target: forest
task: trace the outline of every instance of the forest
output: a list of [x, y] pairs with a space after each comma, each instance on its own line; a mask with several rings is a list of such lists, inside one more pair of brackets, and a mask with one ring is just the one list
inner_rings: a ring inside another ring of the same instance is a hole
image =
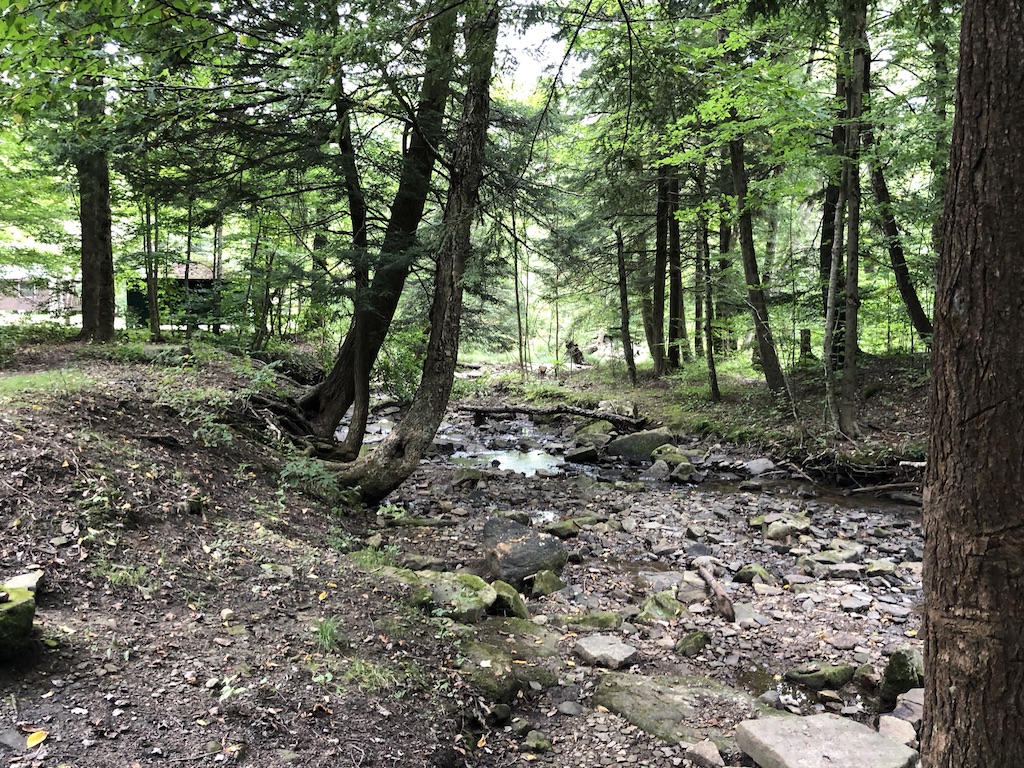
[[[1, 388], [11, 531], [35, 511], [0, 559], [3, 578], [43, 561], [35, 539], [73, 539], [82, 561], [102, 551], [107, 606], [120, 587], [150, 600], [166, 554], [130, 555], [126, 537], [154, 509], [203, 518], [173, 531], [180, 550], [227, 553], [234, 569], [250, 555], [241, 543], [196, 544], [213, 510], [232, 509], [231, 527], [255, 513], [276, 537], [306, 532], [330, 553], [334, 584], [410, 571], [398, 588], [430, 592], [436, 620], [466, 587], [436, 575], [474, 571], [439, 538], [449, 526], [485, 542], [484, 576], [494, 580], [502, 550], [487, 514], [530, 498], [572, 525], [538, 535], [588, 542], [567, 555], [583, 591], [586, 558], [625, 559], [654, 555], [691, 573], [720, 617], [669, 609], [643, 628], [642, 658], [704, 631], [717, 653], [741, 629], [775, 621], [817, 633], [788, 614], [790, 596], [839, 604], [821, 641], [869, 666], [922, 650], [929, 668], [899, 694], [923, 686], [924, 716], [906, 740], [930, 766], [1024, 765], [1024, 744], [1002, 717], [1022, 709], [1015, 666], [1023, 561], [1018, 521], [1000, 511], [1021, 501], [1010, 481], [1021, 468], [1018, 258], [1014, 259], [1021, 122], [1012, 87], [1024, 66], [1022, 4], [928, 0], [678, 0], [249, 2], [193, 0], [0, 0], [0, 367], [13, 372]], [[451, 715], [435, 750], [399, 765], [497, 765], [495, 754], [573, 764], [566, 747], [542, 748], [462, 687], [488, 685], [456, 671], [425, 685]], [[573, 490], [522, 488], [499, 468], [468, 479], [443, 461], [461, 438], [540, 451], [612, 470], [581, 471]], [[221, 664], [207, 688], [220, 693], [219, 721], [246, 720], [251, 735], [296, 729], [259, 720], [272, 706], [251, 673]], [[796, 696], [791, 713], [837, 713], [885, 732], [886, 686], [851, 667], [850, 679], [811, 690], [871, 688], [884, 704]], [[672, 529], [702, 547], [614, 539], [637, 528], [630, 494], [650, 494], [652, 511], [677, 502], [687, 518]], [[320, 605], [311, 680], [336, 697], [358, 658], [326, 659], [359, 639], [340, 639]], [[826, 524], [771, 497], [811, 498], [820, 492], [886, 499], [852, 514], [838, 500]], [[586, 675], [556, 684], [517, 678], [519, 701], [566, 714], [550, 691], [596, 685]], [[700, 510], [721, 483], [745, 480], [722, 494], [740, 527], [718, 534]], [[708, 735], [717, 756], [753, 765], [757, 727], [738, 727], [740, 745]], [[102, 465], [59, 481], [37, 467], [54, 449]], [[769, 678], [789, 655], [776, 637], [739, 653]], [[734, 611], [743, 572], [759, 559], [755, 612]], [[674, 449], [660, 491], [638, 484], [669, 443]], [[640, 455], [607, 452], [629, 431], [658, 441]], [[432, 647], [438, 669], [462, 669], [479, 637], [453, 656]], [[689, 749], [661, 754], [672, 765], [725, 765]], [[45, 510], [67, 490], [90, 502], [72, 516]], [[510, 578], [513, 594], [548, 600], [534, 578]], [[242, 761], [244, 749], [226, 736], [206, 755]], [[413, 680], [384, 632], [380, 659]], [[93, 411], [123, 417], [125, 434], [96, 427]], [[825, 592], [792, 578], [780, 556], [795, 560]], [[684, 745], [622, 712], [602, 703], [651, 738]], [[228, 491], [245, 484], [255, 507], [235, 510]], [[882, 626], [843, 650], [864, 616]], [[324, 715], [309, 703], [284, 706], [297, 720]], [[117, 447], [133, 429], [144, 437], [138, 456]], [[885, 505], [925, 504], [920, 523]], [[27, 476], [49, 489], [32, 502], [22, 490]], [[728, 650], [707, 657], [708, 670], [734, 665]], [[184, 598], [180, 614], [203, 617], [202, 600]], [[719, 702], [722, 723], [753, 712]], [[617, 667], [591, 657], [578, 639], [576, 655], [593, 667]], [[581, 436], [599, 420], [610, 428], [597, 442]], [[841, 601], [826, 566], [850, 582]], [[619, 598], [600, 589], [587, 613]], [[261, 543], [281, 558], [288, 547], [277, 537]], [[371, 691], [387, 707], [397, 683]], [[558, 596], [522, 611], [552, 613]], [[735, 535], [747, 562], [726, 556]], [[111, 489], [108, 468], [134, 488]], [[317, 603], [293, 609], [307, 624]], [[444, 487], [428, 510], [419, 496]], [[736, 672], [724, 682], [755, 692]], [[97, 428], [92, 447], [74, 440]], [[984, 459], [994, 444], [1007, 458]]]

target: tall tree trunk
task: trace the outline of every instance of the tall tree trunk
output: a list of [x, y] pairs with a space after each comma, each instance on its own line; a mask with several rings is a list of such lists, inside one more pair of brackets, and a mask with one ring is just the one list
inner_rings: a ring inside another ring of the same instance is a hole
[[[694, 337], [699, 339], [702, 332], [704, 340], [703, 346], [708, 367], [708, 391], [713, 403], [722, 399], [722, 394], [718, 387], [718, 370], [715, 364], [715, 301], [711, 277], [711, 235], [709, 231], [708, 217], [700, 206], [697, 210], [697, 247], [696, 260], [698, 267], [697, 272], [703, 275], [703, 283], [695, 292], [705, 307], [703, 314], [703, 328], [695, 330]], [[701, 166], [697, 173], [697, 199], [702, 204], [708, 198], [707, 179], [707, 167]]]
[[158, 226], [159, 206], [147, 196], [144, 205], [144, 263], [147, 298], [147, 307], [151, 340], [155, 342], [162, 342], [162, 335], [159, 300], [159, 257]]
[[668, 251], [669, 217], [669, 172], [667, 166], [659, 166], [657, 173], [656, 192], [656, 240], [653, 276], [651, 314], [651, 332], [650, 343], [655, 376], [662, 376], [667, 372], [665, 338], [665, 295]]
[[[834, 263], [838, 282], [842, 282], [842, 251], [840, 246], [838, 263], [834, 259], [837, 236], [841, 244], [845, 229], [836, 230], [837, 222], [845, 222], [845, 197], [842, 201], [842, 215], [837, 217], [837, 208], [840, 204], [843, 168], [842, 159], [844, 155], [846, 112], [845, 99], [848, 64], [837, 67], [836, 86], [836, 100], [845, 103], [839, 110], [831, 132], [832, 152], [835, 158], [835, 169], [828, 174], [823, 196], [821, 228], [821, 237], [819, 245], [819, 271], [822, 299], [822, 314], [828, 326], [830, 314], [829, 301]], [[842, 340], [844, 324], [845, 308], [841, 306], [831, 319], [833, 331], [828, 349], [830, 371], [841, 369], [843, 362]]]
[[401, 174], [375, 272], [368, 291], [373, 310], [367, 313], [367, 322], [350, 326], [333, 367], [323, 383], [306, 394], [299, 403], [319, 436], [330, 438], [353, 401], [355, 394], [354, 363], [356, 340], [363, 334], [366, 358], [373, 366], [396, 311], [414, 257], [415, 235], [423, 215], [442, 132], [445, 106], [449, 95], [454, 56], [455, 26], [457, 6], [450, 6], [431, 20], [428, 58], [412, 132], [403, 159]]
[[1019, 0], [966, 0], [963, 10], [959, 81], [936, 295], [931, 432], [924, 508], [925, 660], [927, 669], [922, 747], [927, 768], [982, 768], [1024, 765], [1024, 663], [1024, 510], [1020, 482], [1024, 472], [1024, 366], [1019, 344], [1024, 335], [1024, 261], [1021, 257], [1021, 224], [1024, 218], [1024, 110], [1019, 88], [1024, 78], [1024, 4]]
[[785, 397], [787, 392], [785, 379], [779, 361], [771, 333], [767, 300], [759, 277], [753, 235], [752, 216], [747, 199], [747, 180], [743, 139], [733, 139], [729, 145], [731, 166], [736, 197], [741, 254], [747, 290], [747, 300], [751, 312], [762, 368], [768, 388], [775, 397]]
[[470, 6], [475, 13], [466, 12], [466, 55], [470, 62], [462, 113], [453, 150], [449, 188], [441, 226], [441, 241], [438, 247], [431, 318], [431, 329], [421, 382], [410, 409], [394, 430], [365, 457], [341, 472], [342, 482], [358, 488], [363, 501], [378, 502], [399, 485], [415, 470], [421, 457], [432, 442], [449, 400], [458, 354], [463, 291], [462, 278], [472, 250], [471, 233], [483, 171], [490, 102], [489, 85], [496, 47], [500, 13], [499, 3], [492, 0], [478, 0]]
[[668, 258], [669, 280], [669, 325], [668, 346], [669, 368], [678, 369], [683, 361], [690, 361], [691, 355], [687, 335], [682, 275], [682, 261], [680, 237], [680, 223], [676, 215], [679, 209], [679, 179], [677, 171], [673, 168], [670, 179], [668, 194]]
[[94, 140], [99, 133], [106, 102], [102, 79], [96, 76], [80, 78], [81, 96], [77, 103], [78, 115], [85, 133], [92, 137], [86, 141], [87, 146], [77, 150], [74, 161], [78, 180], [80, 203], [82, 298], [82, 330], [78, 337], [82, 341], [109, 342], [115, 338], [115, 291], [112, 248], [112, 221], [110, 203], [110, 184], [107, 152], [96, 146]]
[[[704, 353], [703, 345], [705, 284], [706, 279], [705, 270], [705, 261], [703, 255], [703, 248], [699, 241], [700, 234], [698, 230], [698, 243], [695, 251], [694, 304], [694, 324], [693, 328], [694, 348], [694, 354], [698, 357], [702, 357]], [[704, 223], [705, 229], [704, 235], [707, 236], [707, 224], [706, 219]]]
[[627, 273], [625, 260], [624, 245], [621, 228], [615, 228], [620, 314], [620, 329], [622, 337], [623, 350], [631, 385], [635, 387], [637, 383], [637, 374], [631, 338], [628, 298]]
[[520, 376], [525, 376], [526, 370], [526, 356], [525, 352], [526, 340], [524, 333], [524, 323], [520, 281], [519, 241], [515, 202], [512, 202], [511, 209], [512, 243], [513, 259], [513, 278], [517, 325], [517, 347]]
[[839, 431], [852, 438], [860, 433], [857, 421], [857, 394], [859, 374], [859, 283], [861, 184], [860, 170], [863, 108], [868, 73], [867, 8], [867, 0], [848, 0], [849, 23], [851, 27], [852, 69], [848, 92], [847, 156], [850, 167], [848, 197], [844, 334], [844, 353], [839, 410]]

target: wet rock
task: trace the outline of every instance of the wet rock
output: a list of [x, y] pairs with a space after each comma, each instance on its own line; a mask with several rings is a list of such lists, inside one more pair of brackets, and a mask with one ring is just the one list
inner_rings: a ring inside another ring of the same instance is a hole
[[785, 679], [816, 691], [827, 689], [837, 690], [851, 681], [854, 677], [855, 669], [851, 664], [829, 664], [817, 661], [811, 661], [785, 672]]
[[606, 452], [612, 456], [616, 456], [629, 460], [649, 461], [654, 450], [666, 444], [674, 443], [674, 436], [669, 430], [662, 428], [642, 431], [622, 436], [611, 441], [606, 448]]
[[703, 631], [693, 631], [684, 636], [675, 644], [675, 652], [688, 657], [693, 657], [697, 655], [712, 642], [709, 634]]
[[751, 563], [744, 566], [734, 574], [733, 581], [740, 583], [745, 583], [750, 584], [756, 581], [765, 584], [775, 584], [775, 577], [765, 568], [759, 564]]
[[532, 580], [531, 593], [531, 597], [541, 597], [553, 594], [565, 588], [565, 584], [561, 579], [558, 574], [551, 570], [544, 569], [535, 574]]
[[513, 521], [493, 517], [484, 524], [483, 534], [485, 563], [490, 575], [521, 589], [526, 580], [543, 570], [560, 573], [568, 558], [568, 551], [558, 538], [534, 530]]
[[602, 676], [593, 694], [592, 705], [605, 707], [648, 733], [672, 744], [710, 739], [720, 750], [728, 752], [735, 748], [731, 727], [691, 726], [686, 724], [700, 722], [704, 712], [719, 709], [740, 713], [749, 712], [752, 717], [757, 715], [780, 714], [746, 694], [705, 677], [695, 676], [671, 677], [656, 677], [619, 673], [609, 673]]
[[10, 659], [23, 649], [31, 637], [36, 605], [34, 595], [26, 588], [4, 586], [0, 591], [0, 652], [0, 661]]
[[916, 751], [890, 740], [868, 727], [849, 719], [829, 714], [808, 717], [789, 717], [744, 721], [737, 726], [736, 737], [740, 748], [763, 768], [804, 768], [810, 766], [829, 766], [833, 768], [914, 768], [919, 757]]
[[491, 607], [491, 612], [525, 619], [530, 619], [530, 612], [522, 595], [511, 585], [501, 580], [496, 580], [490, 584], [496, 593], [496, 598]]
[[636, 659], [638, 652], [636, 648], [621, 641], [618, 637], [610, 635], [593, 635], [579, 638], [576, 643], [575, 652], [585, 661], [589, 664], [610, 669], [618, 669], [631, 663]]
[[580, 445], [565, 452], [564, 457], [566, 462], [577, 463], [597, 463], [600, 457], [597, 447], [593, 445]]
[[643, 603], [634, 621], [641, 623], [652, 623], [660, 621], [668, 622], [687, 615], [688, 611], [685, 605], [677, 599], [674, 590], [666, 590], [655, 594], [647, 598]]
[[895, 651], [890, 658], [882, 675], [879, 691], [881, 708], [887, 711], [892, 709], [896, 706], [898, 696], [911, 690], [923, 686], [924, 680], [924, 661], [921, 652], [915, 649], [907, 647]]

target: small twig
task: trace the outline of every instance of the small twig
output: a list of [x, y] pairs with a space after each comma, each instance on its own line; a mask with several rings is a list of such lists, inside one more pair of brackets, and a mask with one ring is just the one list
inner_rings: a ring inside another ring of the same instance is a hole
[[846, 490], [844, 495], [851, 495], [877, 492], [895, 490], [912, 490], [916, 489], [920, 486], [920, 482], [900, 482], [898, 483], [884, 484], [851, 489]]

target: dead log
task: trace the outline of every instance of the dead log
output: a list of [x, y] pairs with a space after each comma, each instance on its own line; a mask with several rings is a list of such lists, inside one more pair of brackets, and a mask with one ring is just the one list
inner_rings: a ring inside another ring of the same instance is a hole
[[705, 582], [709, 590], [713, 595], [715, 604], [718, 611], [728, 623], [736, 621], [735, 611], [732, 603], [722, 587], [707, 568], [703, 566], [697, 566], [697, 572]]
[[643, 418], [635, 418], [608, 412], [591, 410], [569, 405], [539, 406], [513, 405], [485, 406], [477, 405], [460, 405], [457, 410], [480, 415], [499, 416], [518, 414], [546, 416], [563, 415], [572, 415], [607, 421], [617, 428], [633, 430], [638, 430], [647, 425], [647, 420]]

